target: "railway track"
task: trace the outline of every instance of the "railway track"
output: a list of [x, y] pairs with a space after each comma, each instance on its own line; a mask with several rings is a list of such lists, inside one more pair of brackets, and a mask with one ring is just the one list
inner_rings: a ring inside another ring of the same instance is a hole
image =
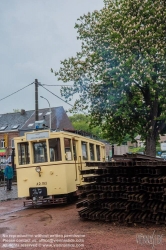
[[[21, 208], [15, 209], [11, 211], [4, 213], [0, 214], [0, 224], [6, 222], [13, 220], [15, 220], [19, 219], [23, 217], [28, 217], [34, 215], [34, 214], [47, 213], [49, 209], [53, 209], [50, 207], [51, 208], [46, 207], [42, 208], [44, 207], [37, 207], [39, 208], [38, 210], [34, 209], [32, 211], [32, 206], [31, 208], [23, 207]], [[25, 211], [25, 213], [20, 215], [20, 214], [18, 213], [22, 211]], [[31, 211], [28, 211], [29, 210]]]
[[6, 216], [11, 214], [19, 212], [24, 210], [28, 208], [18, 208], [20, 209], [16, 209], [2, 214], [0, 214], [0, 217]]

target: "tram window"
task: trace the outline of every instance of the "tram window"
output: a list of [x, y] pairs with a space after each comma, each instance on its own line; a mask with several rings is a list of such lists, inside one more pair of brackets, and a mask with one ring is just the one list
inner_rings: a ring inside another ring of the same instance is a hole
[[82, 153], [83, 159], [83, 160], [87, 160], [88, 158], [87, 147], [87, 143], [85, 142], [81, 142]]
[[62, 160], [61, 155], [61, 151], [60, 140], [59, 138], [55, 138], [53, 139], [49, 139], [49, 147], [50, 159], [51, 163], [53, 161], [60, 161]]
[[23, 165], [28, 164], [30, 163], [29, 152], [29, 147], [28, 143], [18, 143], [18, 157], [19, 165]]
[[34, 164], [35, 163], [47, 162], [47, 151], [46, 142], [45, 141], [41, 142], [33, 143], [34, 160]]
[[94, 151], [94, 144], [89, 143], [91, 144], [89, 144], [90, 150], [90, 160], [95, 160]]
[[65, 138], [64, 139], [64, 144], [65, 154], [66, 160], [72, 160], [72, 156], [71, 143], [71, 139]]
[[97, 160], [100, 161], [100, 146], [98, 145], [96, 145], [96, 148]]
[[73, 145], [73, 150], [74, 160], [77, 160], [77, 152], [76, 141], [74, 140], [72, 141]]

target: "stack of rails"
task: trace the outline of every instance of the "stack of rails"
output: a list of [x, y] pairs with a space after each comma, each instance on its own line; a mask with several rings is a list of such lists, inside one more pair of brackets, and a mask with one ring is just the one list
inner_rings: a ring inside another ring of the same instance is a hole
[[80, 171], [86, 184], [78, 187], [79, 197], [81, 199], [76, 205], [77, 208], [82, 208], [78, 212], [81, 218], [93, 220], [100, 220], [113, 222], [116, 221], [127, 224], [138, 223], [148, 223], [150, 222], [158, 224], [166, 224], [166, 161], [162, 160], [163, 159], [137, 154], [127, 154], [120, 157], [116, 156], [114, 157], [113, 161], [107, 162], [86, 162], [86, 167], [95, 167], [95, 169], [84, 170]]

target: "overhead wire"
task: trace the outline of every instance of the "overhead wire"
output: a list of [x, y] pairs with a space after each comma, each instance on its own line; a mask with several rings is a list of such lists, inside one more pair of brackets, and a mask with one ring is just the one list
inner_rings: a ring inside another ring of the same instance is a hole
[[64, 102], [73, 107], [73, 105], [72, 105], [58, 96], [43, 86], [43, 84], [39, 83], [38, 82], [39, 86], [41, 86], [42, 87], [49, 92]]
[[[56, 85], [42, 84], [38, 82], [38, 85], [42, 87], [53, 95], [55, 96], [62, 101], [66, 103], [72, 107], [75, 107], [73, 105], [62, 99], [62, 98], [55, 94], [51, 91], [44, 87], [45, 85], [48, 86], [62, 86], [60, 87], [64, 86], [68, 86], [73, 87], [70, 85]], [[20, 89], [16, 91], [9, 95], [5, 96], [5, 97], [0, 99], [0, 101], [1, 101], [17, 93], [26, 88], [35, 83], [36, 82], [33, 82]], [[86, 113], [84, 111], [81, 112]]]
[[0, 99], [0, 101], [1, 101], [15, 94], [29, 86], [33, 84], [35, 82], [31, 83], [24, 87], [20, 89], [9, 95], [5, 97]]
[[[50, 85], [38, 83], [38, 85], [42, 87], [49, 92], [64, 102], [73, 107], [73, 105], [72, 105], [55, 94], [43, 86], [43, 85], [50, 86], [63, 86], [61, 85]], [[1, 101], [15, 94], [31, 85], [35, 83], [36, 82], [33, 82], [20, 89], [5, 97], [0, 99], [0, 101]], [[70, 85], [62, 85], [65, 86], [72, 86]]]
[[[62, 86], [60, 87], [65, 86], [69, 86], [73, 87], [70, 85], [50, 85], [38, 83], [38, 85], [42, 87], [49, 92], [55, 96], [62, 101], [66, 103], [72, 107], [73, 107], [73, 105], [69, 103], [57, 95], [55, 94], [51, 91], [44, 87], [45, 85], [48, 86]], [[33, 82], [20, 89], [5, 97], [0, 99], [0, 101], [1, 101], [17, 93], [31, 85], [35, 83], [36, 82]]]
[[[58, 96], [43, 86], [43, 85], [47, 85], [45, 84], [37, 83], [40, 84], [38, 85], [42, 87], [49, 92], [58, 98], [72, 107], [75, 107], [69, 103]], [[62, 86], [67, 86], [67, 85], [59, 85]], [[85, 114], [86, 114], [83, 110], [82, 112]], [[69, 85], [68, 86], [72, 86], [71, 87], [73, 86]], [[47, 86], [49, 86], [48, 84]], [[55, 86], [55, 85], [54, 84], [54, 86]], [[56, 84], [56, 86], [57, 86], [57, 85]]]
[[60, 86], [61, 87], [65, 86], [72, 87], [72, 85], [52, 85], [46, 84], [42, 84], [42, 86]]

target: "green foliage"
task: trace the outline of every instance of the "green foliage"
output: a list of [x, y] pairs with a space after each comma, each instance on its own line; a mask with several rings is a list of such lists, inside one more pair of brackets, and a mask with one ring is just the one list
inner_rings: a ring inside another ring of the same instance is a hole
[[129, 150], [130, 153], [141, 153], [145, 151], [145, 148], [143, 147], [130, 147]]
[[95, 11], [84, 15], [79, 18], [75, 27], [78, 33], [78, 39], [82, 40], [81, 52], [78, 52], [75, 57], [72, 57], [61, 62], [62, 66], [58, 72], [54, 72], [58, 79], [65, 82], [70, 81], [74, 82], [73, 87], [63, 87], [61, 93], [67, 99], [72, 97], [75, 93], [79, 94], [79, 98], [75, 103], [73, 110], [85, 110], [91, 114], [91, 124], [95, 126], [100, 126], [103, 132], [104, 136], [113, 142], [122, 143], [126, 134], [129, 134], [131, 139], [134, 140], [135, 133], [141, 135], [141, 139], [146, 141], [146, 154], [155, 155], [156, 145], [159, 135], [164, 132], [166, 116], [166, 78], [165, 74], [166, 70], [166, 41], [165, 37], [166, 25], [166, 0], [118, 0], [114, 1], [110, 0], [104, 0], [105, 7], [99, 11]]
[[[142, 152], [140, 153], [145, 152], [145, 147], [130, 147], [129, 150], [130, 153], [139, 153]], [[159, 146], [156, 147], [156, 152], [161, 152], [161, 147]]]
[[81, 130], [92, 134], [102, 139], [103, 138], [101, 129], [99, 128], [101, 127], [93, 127], [93, 129], [90, 125], [90, 116], [81, 114], [74, 114], [73, 116], [69, 116], [69, 118], [75, 130]]
[[161, 147], [159, 146], [156, 147], [156, 152], [161, 152]]

